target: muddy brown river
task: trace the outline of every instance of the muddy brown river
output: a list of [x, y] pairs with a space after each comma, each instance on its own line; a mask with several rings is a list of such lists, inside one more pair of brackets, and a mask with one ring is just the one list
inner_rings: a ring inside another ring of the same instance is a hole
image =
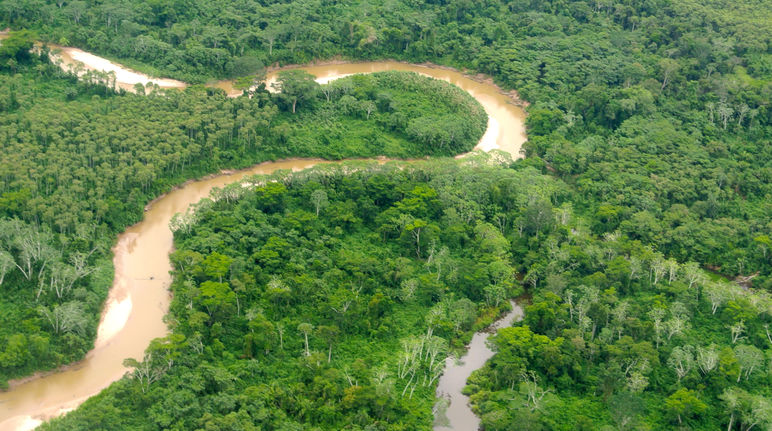
[[[185, 211], [189, 205], [207, 196], [213, 187], [220, 187], [254, 174], [268, 174], [280, 169], [302, 170], [324, 161], [303, 159], [263, 163], [246, 170], [189, 182], [152, 202], [148, 207], [143, 220], [120, 235], [114, 248], [115, 279], [104, 308], [94, 349], [88, 353], [85, 359], [55, 372], [10, 382], [10, 391], [0, 393], [0, 430], [16, 431], [33, 429], [43, 421], [71, 410], [121, 377], [127, 370], [122, 364], [125, 357], [142, 358], [144, 350], [153, 338], [164, 336], [168, 332], [163, 320], [170, 302], [169, 286], [171, 265], [168, 256], [173, 246], [173, 237], [168, 225], [174, 214]], [[471, 78], [459, 72], [436, 67], [384, 61], [361, 63], [318, 65], [301, 68], [315, 75], [323, 83], [346, 75], [391, 70], [412, 71], [450, 82], [467, 91], [482, 104], [489, 116], [488, 129], [476, 148], [486, 151], [499, 149], [519, 158], [521, 145], [526, 139], [524, 124], [525, 112], [494, 85]], [[152, 78], [75, 48], [60, 48], [61, 67], [70, 67], [77, 62], [83, 63], [85, 68], [115, 72], [117, 86], [131, 90], [134, 84], [153, 82], [162, 87], [173, 88], [185, 87], [184, 82]], [[236, 95], [230, 82], [224, 81], [214, 85]], [[268, 75], [268, 81], [275, 80], [276, 71]], [[474, 341], [470, 355], [477, 356]], [[455, 375], [449, 367], [445, 376]], [[461, 430], [470, 428], [446, 428]]]

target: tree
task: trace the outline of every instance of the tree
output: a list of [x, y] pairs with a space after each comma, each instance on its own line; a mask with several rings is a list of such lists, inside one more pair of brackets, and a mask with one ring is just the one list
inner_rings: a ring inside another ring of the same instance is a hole
[[723, 305], [727, 299], [727, 288], [725, 285], [718, 283], [708, 283], [705, 289], [706, 296], [707, 296], [711, 304], [711, 308], [712, 314], [715, 314], [719, 306]]
[[30, 57], [30, 52], [36, 39], [35, 33], [28, 30], [14, 31], [9, 33], [8, 37], [5, 38], [0, 45], [0, 66], [4, 63], [13, 69], [10, 65], [9, 61], [17, 62], [26, 62]]
[[655, 332], [656, 340], [656, 345], [658, 349], [661, 341], [661, 336], [666, 326], [663, 323], [663, 319], [666, 313], [664, 309], [660, 308], [654, 308], [648, 312], [648, 316], [652, 319]]
[[200, 292], [196, 299], [201, 306], [205, 307], [209, 316], [214, 318], [219, 313], [226, 315], [236, 301], [236, 296], [227, 283], [209, 281], [205, 281], [200, 286]]
[[449, 310], [450, 319], [454, 326], [454, 330], [458, 333], [463, 329], [465, 330], [471, 327], [475, 320], [477, 313], [476, 305], [470, 300], [466, 298], [462, 298], [452, 303]]
[[315, 77], [307, 72], [297, 69], [279, 72], [277, 82], [271, 85], [279, 94], [279, 98], [287, 105], [291, 107], [291, 112], [295, 114], [298, 103], [302, 105], [307, 101], [311, 100], [316, 97], [316, 94], [319, 88], [319, 84], [315, 81]]
[[667, 272], [667, 265], [666, 260], [662, 258], [662, 257], [659, 253], [650, 263], [650, 276], [653, 285], [657, 285], [657, 284]]
[[80, 23], [81, 18], [88, 9], [86, 2], [78, 0], [70, 1], [65, 9], [65, 13], [71, 17], [76, 25]]
[[274, 43], [284, 32], [284, 28], [279, 25], [270, 25], [264, 29], [261, 33], [261, 37], [268, 43], [269, 51], [269, 56], [272, 56], [272, 52]]
[[332, 347], [339, 335], [340, 331], [338, 327], [334, 325], [326, 326], [322, 325], [317, 328], [320, 337], [325, 341], [328, 346], [328, 357], [327, 359], [328, 363], [331, 361]]
[[329, 204], [328, 197], [326, 191], [322, 189], [317, 189], [312, 192], [311, 197], [311, 201], [315, 208], [317, 218], [321, 209], [326, 208]]
[[181, 232], [189, 235], [196, 221], [194, 214], [190, 210], [185, 213], [177, 213], [171, 218], [169, 226], [171, 231], [175, 233], [177, 232]]
[[369, 121], [370, 116], [373, 112], [377, 110], [376, 104], [374, 102], [367, 100], [368, 101], [363, 101], [361, 105], [362, 109], [366, 114], [366, 119], [368, 119]]
[[278, 275], [273, 275], [268, 283], [266, 287], [265, 296], [277, 305], [288, 303], [291, 296], [291, 289]]
[[412, 221], [405, 225], [405, 230], [411, 233], [415, 241], [416, 245], [416, 254], [417, 258], [421, 259], [421, 249], [420, 245], [421, 241], [421, 234], [424, 229], [430, 224], [424, 220], [418, 219], [412, 219]]
[[627, 301], [620, 301], [616, 306], [611, 312], [613, 318], [612, 322], [616, 329], [617, 333], [619, 339], [621, 339], [624, 328], [627, 318], [627, 314], [631, 304]]
[[524, 212], [525, 222], [524, 227], [527, 233], [538, 234], [549, 225], [552, 220], [553, 207], [549, 201], [535, 196], [531, 198], [529, 203]]
[[348, 314], [356, 305], [359, 299], [359, 294], [362, 289], [361, 285], [350, 284], [348, 289], [343, 288], [339, 288], [330, 294], [328, 302], [331, 310], [336, 313], [341, 322], [340, 325], [344, 326]]
[[6, 275], [13, 269], [15, 262], [11, 254], [4, 250], [0, 249], [0, 286], [2, 286], [3, 281]]
[[762, 256], [765, 260], [769, 251], [772, 250], [772, 239], [767, 235], [759, 235], [754, 238], [754, 242], [762, 252]]
[[742, 103], [738, 108], [738, 126], [742, 126], [742, 123], [746, 115], [749, 113], [750, 109], [748, 105], [744, 103]]
[[252, 340], [256, 346], [259, 348], [267, 355], [275, 344], [277, 336], [277, 333], [272, 322], [265, 317], [262, 313], [256, 315], [253, 319], [249, 321], [248, 326], [252, 335]]
[[12, 335], [6, 340], [6, 344], [3, 351], [0, 354], [0, 367], [7, 368], [20, 367], [30, 360], [30, 354], [27, 337], [23, 334], [17, 334]]
[[765, 395], [751, 395], [745, 402], [744, 408], [741, 412], [741, 417], [744, 425], [743, 430], [748, 431], [758, 425], [762, 428], [768, 428], [772, 423], [772, 403]]
[[538, 386], [538, 379], [536, 374], [532, 371], [527, 371], [522, 373], [521, 377], [522, 381], [521, 386], [521, 390], [526, 394], [527, 400], [526, 406], [532, 411], [542, 410], [543, 400], [546, 395], [552, 391], [548, 389], [546, 390]]
[[299, 332], [300, 332], [304, 335], [305, 345], [305, 350], [304, 352], [305, 356], [310, 356], [309, 344], [308, 335], [313, 331], [314, 327], [311, 323], [300, 323], [297, 328]]
[[83, 335], [87, 329], [88, 321], [82, 303], [78, 301], [72, 301], [59, 305], [55, 305], [52, 309], [42, 306], [39, 309], [39, 313], [44, 316], [51, 326], [55, 334], [62, 334], [70, 332]]
[[764, 364], [764, 355], [762, 351], [754, 346], [742, 344], [734, 347], [734, 353], [740, 368], [738, 375], [737, 382], [739, 382], [744, 373], [746, 380], [749, 379], [751, 374]]
[[495, 307], [498, 307], [500, 303], [506, 299], [507, 295], [506, 288], [501, 285], [488, 285], [483, 289], [484, 293], [485, 300], [487, 305]]
[[266, 72], [262, 62], [253, 56], [244, 56], [235, 59], [230, 68], [230, 76], [238, 77], [234, 81], [234, 88], [240, 90], [249, 90], [254, 87], [257, 87], [266, 80]]
[[688, 262], [681, 267], [684, 277], [688, 283], [688, 288], [691, 289], [694, 285], [702, 282], [705, 278], [703, 272], [697, 263], [693, 262]]
[[407, 280], [403, 280], [400, 285], [401, 289], [398, 295], [400, 300], [404, 303], [411, 302], [415, 297], [415, 293], [419, 285], [419, 281], [416, 279], [409, 279]]
[[667, 337], [668, 341], [675, 335], [682, 334], [684, 330], [688, 327], [686, 320], [680, 316], [672, 316], [668, 321], [664, 322], [667, 332]]
[[233, 261], [231, 257], [222, 254], [215, 251], [206, 257], [201, 263], [202, 271], [203, 275], [211, 279], [217, 279], [218, 282], [222, 282], [223, 279], [227, 274]]
[[680, 67], [679, 62], [669, 58], [665, 58], [659, 61], [659, 65], [661, 70], [662, 78], [662, 82], [660, 90], [664, 90], [664, 89], [671, 81], [673, 77]]
[[719, 397], [724, 403], [727, 411], [730, 415], [727, 431], [732, 430], [735, 419], [739, 418], [740, 429], [743, 431], [748, 431], [758, 425], [762, 428], [772, 425], [772, 403], [763, 395], [757, 395], [751, 394], [739, 388], [732, 387], [725, 390]]
[[665, 409], [677, 417], [679, 425], [683, 423], [683, 417], [688, 418], [695, 415], [699, 415], [706, 411], [708, 406], [698, 398], [696, 392], [683, 388], [682, 388], [671, 395], [665, 400]]
[[674, 369], [679, 381], [690, 372], [694, 365], [694, 347], [687, 345], [682, 347], [678, 346], [673, 349], [667, 362], [670, 367]]
[[497, 347], [498, 353], [492, 360], [492, 365], [495, 371], [496, 378], [508, 383], [513, 387], [515, 383], [526, 370], [538, 371], [548, 375], [556, 375], [565, 365], [565, 357], [560, 351], [561, 346], [564, 342], [563, 338], [557, 338], [553, 340], [546, 336], [533, 333], [528, 326], [520, 326], [500, 329], [496, 336], [492, 337], [493, 344]]
[[132, 377], [139, 382], [142, 392], [145, 393], [149, 390], [151, 384], [159, 380], [166, 372], [169, 368], [168, 363], [159, 360], [154, 356], [152, 352], [146, 352], [144, 357], [141, 362], [133, 358], [124, 359], [123, 363], [124, 367], [133, 368]]
[[733, 108], [722, 101], [718, 106], [717, 112], [723, 124], [723, 129], [726, 130], [728, 123], [732, 116], [734, 112]]
[[611, 396], [609, 400], [609, 410], [620, 431], [621, 430], [634, 429], [635, 423], [637, 419], [644, 411], [645, 404], [641, 398], [634, 393], [626, 392], [619, 392]]
[[283, 338], [286, 326], [285, 325], [284, 321], [280, 321], [275, 324], [275, 325], [278, 335], [279, 335], [280, 349], [283, 350]]
[[436, 248], [436, 242], [432, 241], [431, 247], [429, 253], [426, 263], [426, 265], [435, 269], [436, 273], [436, 281], [440, 281], [444, 270], [448, 267], [452, 267], [453, 263], [448, 246], [442, 246], [438, 251]]
[[719, 397], [724, 403], [730, 415], [727, 431], [731, 431], [734, 423], [735, 415], [738, 414], [741, 409], [742, 398], [748, 393], [737, 388], [727, 388]]
[[697, 347], [696, 362], [699, 368], [703, 374], [707, 374], [717, 367], [719, 360], [719, 353], [715, 345], [711, 344], [709, 347], [705, 348]]
[[741, 339], [746, 338], [742, 334], [744, 333], [746, 328], [743, 320], [740, 320], [729, 326], [731, 336], [731, 340], [732, 344], [734, 344]]

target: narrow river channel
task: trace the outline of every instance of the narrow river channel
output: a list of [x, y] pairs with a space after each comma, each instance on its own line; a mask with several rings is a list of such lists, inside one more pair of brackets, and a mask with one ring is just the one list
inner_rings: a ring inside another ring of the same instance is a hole
[[471, 373], [485, 365], [486, 361], [495, 354], [488, 346], [487, 341], [490, 335], [495, 333], [498, 329], [511, 326], [513, 322], [521, 320], [523, 316], [523, 309], [514, 301], [510, 301], [512, 310], [491, 325], [487, 329], [474, 334], [465, 354], [458, 362], [453, 357], [446, 359], [445, 371], [438, 381], [437, 396], [441, 400], [435, 408], [435, 431], [477, 431], [480, 425], [480, 420], [474, 413], [469, 405], [469, 399], [462, 391]]
[[[124, 357], [142, 358], [144, 350], [153, 338], [164, 336], [167, 330], [163, 320], [170, 302], [168, 287], [171, 281], [169, 255], [173, 247], [173, 237], [168, 225], [172, 216], [208, 195], [212, 188], [239, 181], [247, 175], [268, 174], [280, 169], [301, 170], [323, 162], [319, 160], [296, 159], [284, 161], [262, 163], [246, 170], [189, 182], [149, 204], [143, 221], [129, 228], [119, 236], [113, 251], [114, 255], [115, 277], [102, 316], [94, 349], [81, 361], [56, 372], [10, 382], [10, 391], [0, 393], [0, 431], [32, 430], [43, 421], [71, 410], [121, 377], [127, 370], [122, 364]], [[457, 71], [436, 67], [385, 61], [377, 62], [319, 65], [301, 68], [315, 75], [321, 83], [352, 74], [391, 70], [412, 71], [450, 82], [467, 91], [482, 104], [489, 116], [488, 129], [476, 148], [486, 151], [497, 149], [507, 152], [516, 158], [526, 137], [524, 126], [525, 112], [513, 103], [513, 99], [491, 83], [473, 79]], [[115, 71], [117, 86], [130, 89], [137, 82], [155, 82], [164, 87], [185, 87], [180, 81], [152, 78], [75, 48], [63, 48], [61, 52], [62, 67], [68, 67], [78, 61], [84, 63], [87, 69]], [[231, 82], [223, 81], [214, 85], [236, 96]], [[443, 379], [448, 380], [457, 373], [448, 367]], [[470, 356], [481, 357], [473, 340]], [[268, 81], [275, 80], [276, 71], [267, 76]], [[459, 398], [469, 412], [474, 417], [465, 402]]]

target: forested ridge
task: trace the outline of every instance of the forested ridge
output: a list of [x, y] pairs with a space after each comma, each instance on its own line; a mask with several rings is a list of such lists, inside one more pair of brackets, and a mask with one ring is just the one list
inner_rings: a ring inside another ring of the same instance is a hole
[[[464, 91], [445, 83], [409, 73], [389, 72], [346, 78], [320, 88], [308, 74], [292, 70], [279, 78], [278, 86], [298, 88], [297, 95], [288, 90], [272, 97], [263, 84], [245, 97], [229, 98], [220, 90], [197, 88], [166, 92], [151, 87], [139, 95], [108, 90], [109, 76], [93, 72], [79, 80], [49, 62], [46, 53], [27, 55], [31, 42], [28, 34], [15, 34], [2, 48], [22, 48], [7, 57], [16, 59], [15, 74], [0, 74], [0, 141], [3, 149], [0, 159], [0, 285], [2, 289], [0, 337], [6, 341], [0, 352], [0, 382], [38, 370], [50, 368], [80, 359], [92, 347], [101, 307], [111, 280], [110, 248], [117, 233], [140, 219], [146, 202], [184, 180], [227, 168], [241, 168], [263, 161], [291, 157], [340, 158], [386, 156], [404, 158], [433, 154], [449, 155], [470, 150], [484, 133], [487, 118], [481, 106]], [[440, 131], [434, 125], [447, 123]]]
[[[234, 201], [205, 202], [198, 218], [179, 218], [178, 245], [191, 253], [176, 260], [173, 336], [153, 344], [144, 363], [133, 363], [135, 372], [49, 429], [90, 429], [118, 425], [126, 429], [422, 429], [431, 426], [432, 385], [412, 387], [400, 375], [398, 352], [411, 353], [396, 341], [424, 333], [428, 323], [415, 317], [467, 298], [478, 317], [486, 314], [486, 285], [442, 279], [437, 294], [412, 304], [402, 300], [402, 287], [428, 288], [424, 281], [397, 286], [398, 277], [372, 269], [402, 266], [434, 275], [431, 238], [447, 246], [451, 261], [480, 260], [479, 249], [461, 247], [479, 239], [476, 226], [493, 225], [516, 277], [507, 294], [524, 285], [533, 297], [523, 322], [493, 337], [498, 355], [472, 378], [467, 389], [486, 429], [764, 429], [772, 424], [770, 397], [772, 210], [771, 181], [772, 7], [766, 2], [703, 0], [505, 2], [501, 1], [281, 2], [6, 0], [0, 7], [0, 21], [15, 29], [33, 28], [43, 40], [92, 50], [144, 71], [200, 84], [221, 77], [259, 75], [264, 65], [300, 63], [335, 57], [427, 61], [483, 73], [529, 102], [527, 158], [504, 168], [461, 167], [441, 162], [373, 174], [403, 181], [406, 174], [421, 193], [437, 192], [438, 208], [418, 217], [400, 202], [416, 190], [398, 189], [392, 199], [367, 201], [354, 184], [381, 168], [357, 166], [350, 181], [338, 174], [279, 177]], [[121, 191], [116, 218], [138, 214], [143, 201], [189, 176], [287, 153], [337, 158], [391, 151], [402, 157], [424, 153], [425, 146], [447, 156], [471, 143], [446, 148], [454, 122], [447, 111], [410, 125], [404, 121], [426, 107], [384, 118], [386, 103], [374, 92], [353, 92], [356, 102], [319, 93], [307, 77], [287, 75], [297, 93], [271, 96], [259, 87], [251, 99], [227, 100], [221, 92], [200, 87], [161, 97], [112, 94], [99, 84], [110, 78], [97, 75], [79, 83], [17, 49], [11, 56], [2, 48], [0, 58], [4, 71], [0, 107], [6, 112], [41, 111], [56, 119], [62, 113], [33, 102], [54, 93], [51, 103], [75, 103], [109, 116], [112, 100], [130, 100], [135, 108], [183, 102], [214, 118], [169, 155], [171, 161], [187, 153], [195, 163]], [[325, 278], [324, 271], [348, 265], [338, 246], [374, 257], [350, 265], [370, 268], [373, 284], [356, 293], [361, 303], [359, 325], [347, 327], [330, 314], [308, 312], [313, 306], [336, 307], [330, 284], [314, 285], [320, 297], [305, 294], [298, 274], [316, 274], [316, 283], [351, 281], [352, 273]], [[46, 206], [19, 183], [5, 191], [0, 206], [10, 216]], [[74, 282], [94, 287], [72, 293], [87, 318], [100, 302], [82, 295], [98, 291], [97, 271]], [[0, 358], [27, 358], [14, 352], [48, 351], [45, 340], [16, 337]], [[218, 128], [242, 109], [259, 139], [249, 148], [233, 126]], [[88, 241], [56, 256], [75, 278], [78, 262], [98, 245]], [[452, 324], [454, 331], [433, 333], [450, 346], [465, 340], [473, 326]], [[37, 330], [56, 310], [39, 308], [21, 327]], [[392, 204], [412, 217], [397, 218], [390, 232], [386, 218], [371, 218]], [[48, 220], [41, 237], [61, 238], [62, 228]], [[503, 199], [513, 188], [529, 189], [525, 201]], [[393, 338], [377, 331], [391, 321], [401, 322]], [[87, 221], [101, 212], [77, 200]], [[3, 225], [18, 233], [37, 218]], [[152, 177], [149, 158], [131, 166]], [[369, 307], [375, 297], [388, 306], [374, 315]], [[37, 127], [30, 121], [9, 123], [10, 130]], [[309, 259], [314, 246], [335, 257]], [[65, 238], [91, 235], [72, 225]], [[529, 188], [533, 182], [554, 192], [545, 196]], [[468, 138], [478, 131], [479, 119], [467, 123]], [[56, 181], [40, 176], [35, 192]], [[751, 281], [742, 287], [726, 280], [738, 276]], [[93, 321], [71, 327], [93, 332]], [[285, 212], [273, 214], [265, 198]], [[341, 127], [355, 127], [352, 135], [338, 133]], [[479, 186], [465, 190], [459, 178]], [[337, 401], [325, 406], [320, 393]], [[505, 186], [494, 181], [514, 175]], [[48, 139], [40, 132], [27, 141]]]

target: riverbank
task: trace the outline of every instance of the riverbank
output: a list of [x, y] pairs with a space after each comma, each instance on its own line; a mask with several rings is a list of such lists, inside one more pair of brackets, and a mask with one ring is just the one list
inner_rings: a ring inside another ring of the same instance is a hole
[[[52, 417], [74, 407], [87, 398], [121, 377], [126, 371], [121, 360], [128, 357], [140, 358], [151, 339], [163, 336], [168, 331], [162, 319], [168, 309], [169, 297], [168, 292], [170, 263], [167, 257], [173, 246], [169, 223], [174, 214], [185, 211], [188, 205], [209, 195], [212, 188], [239, 181], [248, 175], [270, 173], [278, 169], [300, 170], [324, 162], [319, 159], [288, 159], [283, 161], [261, 163], [250, 168], [231, 173], [210, 175], [200, 181], [187, 181], [145, 206], [145, 217], [143, 221], [126, 229], [119, 237], [113, 250], [115, 273], [115, 280], [102, 315], [96, 346], [83, 361], [65, 367], [53, 373], [45, 373], [14, 384], [13, 389], [0, 395], [0, 413], [8, 420], [0, 423], [0, 429], [11, 428], [10, 423], [28, 423], [32, 420]], [[479, 100], [483, 100], [488, 108], [502, 106], [505, 111], [494, 111], [494, 115], [502, 115], [500, 121], [522, 125], [516, 117], [505, 117], [513, 105], [502, 101], [496, 90], [461, 76], [458, 82]], [[518, 136], [507, 135], [508, 130], [491, 129], [490, 124], [486, 136], [493, 130], [494, 143], [500, 139], [518, 143]], [[447, 71], [433, 71], [423, 66], [414, 66], [429, 74], [447, 76]], [[390, 63], [380, 63], [378, 67], [390, 67]]]
[[[475, 73], [468, 69], [462, 69], [430, 62], [412, 63], [391, 58], [378, 60], [378, 62], [387, 62], [419, 66], [437, 70], [444, 70], [461, 74], [479, 83], [488, 85], [497, 89], [500, 94], [508, 97], [514, 105], [523, 108], [527, 108], [531, 103], [521, 98], [519, 94], [516, 90], [505, 90], [493, 80], [490, 76], [480, 73]], [[266, 72], [270, 74], [276, 73], [283, 70], [304, 69], [310, 67], [331, 66], [351, 64], [364, 64], [373, 63], [373, 61], [365, 60], [348, 59], [341, 57], [334, 57], [326, 60], [317, 60], [304, 64], [292, 64], [282, 65], [275, 63], [266, 68]], [[221, 82], [230, 82], [229, 81], [210, 81], [207, 85], [216, 87]]]
[[[308, 399], [309, 416], [299, 417], [295, 408], [272, 404], [268, 409], [278, 414], [286, 410], [287, 417], [270, 416], [264, 426], [292, 421], [334, 430], [359, 410], [350, 405], [378, 388], [380, 413], [370, 413], [372, 420], [393, 421], [407, 409], [413, 413], [404, 418], [410, 429], [431, 424], [436, 385], [445, 364], [444, 358], [459, 339], [470, 339], [479, 318], [493, 316], [477, 288], [472, 290], [444, 264], [436, 268], [425, 264], [436, 238], [436, 247], [450, 249], [441, 253], [465, 273], [487, 261], [510, 262], [508, 254], [463, 244], [430, 228], [421, 233], [424, 240], [418, 250], [414, 240], [397, 240], [392, 229], [383, 239], [380, 220], [400, 206], [400, 196], [391, 191], [398, 185], [442, 208], [455, 208], [461, 204], [451, 194], [463, 180], [473, 189], [488, 189], [501, 181], [519, 185], [494, 198], [493, 205], [516, 201], [536, 190], [550, 190], [538, 173], [492, 166], [483, 158], [460, 163], [446, 159], [381, 167], [376, 163], [322, 167], [275, 185], [223, 195], [231, 198], [198, 208], [192, 229], [177, 230], [175, 298], [172, 312], [175, 335], [201, 341], [204, 350], [183, 348], [178, 362], [163, 379], [132, 401], [120, 396], [140, 384], [137, 380], [123, 380], [91, 402], [89, 407], [51, 425], [53, 429], [65, 429], [101, 411], [110, 412], [112, 403], [121, 403], [121, 419], [109, 418], [119, 428], [144, 419], [138, 406], [172, 398], [186, 386], [177, 386], [200, 371], [196, 364], [203, 360], [215, 368], [254, 367], [253, 372], [236, 376], [237, 383], [219, 391], [201, 393], [197, 402], [207, 406], [211, 396], [225, 396], [255, 385], [293, 388], [293, 399]], [[191, 253], [212, 254], [216, 252], [227, 260], [253, 256], [226, 276], [239, 299], [230, 300], [233, 309], [212, 309], [209, 318], [230, 335], [227, 339], [203, 329], [191, 315], [198, 315], [203, 305], [194, 297], [201, 280], [183, 284], [188, 275], [199, 271], [196, 261], [179, 260]], [[475, 237], [506, 239], [488, 220], [469, 224], [440, 216], [444, 212], [438, 209], [425, 217], [441, 231], [460, 229]], [[199, 247], [213, 225], [221, 226], [221, 216], [242, 222], [217, 229], [222, 247], [201, 251]], [[310, 187], [325, 189], [329, 201], [316, 212], [307, 197]], [[394, 277], [361, 280], [359, 272], [349, 273], [351, 258], [370, 274], [398, 272]], [[247, 293], [238, 288], [238, 279], [255, 273], [257, 289]], [[185, 430], [199, 413], [169, 418]], [[314, 375], [326, 386], [324, 402], [317, 402], [317, 386], [310, 382]], [[477, 204], [488, 199], [487, 194], [467, 193], [470, 202]], [[269, 283], [285, 293], [279, 302], [272, 291], [261, 287]], [[340, 205], [345, 205], [352, 214], [341, 221]], [[302, 335], [296, 328], [309, 328], [307, 349]], [[433, 296], [441, 291], [456, 292], [439, 301]], [[338, 302], [357, 297], [356, 304], [347, 307]], [[252, 231], [254, 240], [239, 241]], [[327, 327], [336, 336], [326, 341]], [[320, 416], [316, 409], [327, 409], [328, 414]], [[312, 251], [316, 259], [301, 258]], [[439, 320], [426, 320], [428, 315], [437, 315]], [[223, 353], [208, 351], [218, 345]], [[380, 301], [384, 308], [373, 311]], [[277, 337], [265, 338], [265, 331]], [[383, 370], [374, 376], [369, 370]]]
[[[315, 76], [318, 82], [325, 83], [354, 74], [394, 70], [415, 72], [430, 77], [452, 83], [471, 94], [481, 103], [489, 117], [488, 127], [485, 134], [476, 148], [486, 152], [496, 149], [510, 153], [515, 158], [523, 157], [520, 150], [527, 138], [524, 125], [526, 114], [523, 108], [528, 105], [513, 91], [505, 91], [494, 83], [493, 79], [481, 74], [472, 75], [447, 66], [436, 65], [431, 63], [413, 64], [398, 61], [352, 62], [338, 59], [305, 64], [270, 68], [266, 78], [267, 83], [274, 82], [281, 71], [292, 69], [302, 69]], [[51, 45], [64, 51], [60, 55], [62, 68], [76, 68], [79, 62], [90, 70], [112, 71], [116, 74], [115, 79], [116, 85], [125, 90], [133, 92], [135, 83], [160, 83], [162, 88], [183, 88], [189, 84], [179, 81], [158, 79], [129, 69], [105, 59], [78, 49]], [[210, 82], [209, 86], [222, 89], [231, 97], [238, 97], [243, 91], [233, 88], [234, 80]], [[67, 52], [80, 53], [73, 56]]]

